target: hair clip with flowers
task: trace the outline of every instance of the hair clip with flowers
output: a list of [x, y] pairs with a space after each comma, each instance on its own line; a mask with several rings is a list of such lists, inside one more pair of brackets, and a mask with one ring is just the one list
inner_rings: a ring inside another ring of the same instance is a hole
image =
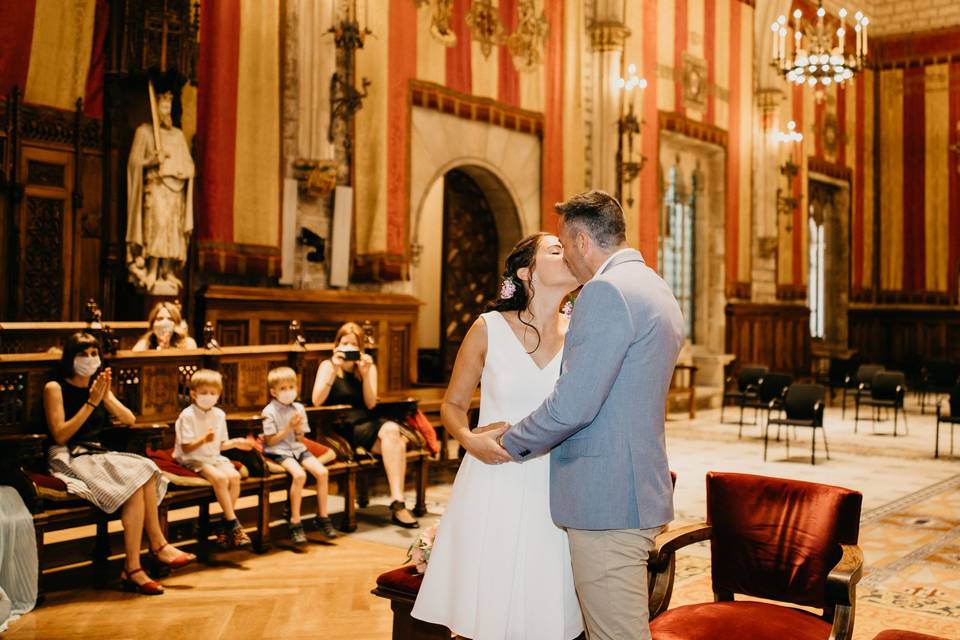
[[502, 282], [499, 296], [501, 300], [511, 299], [515, 295], [516, 291], [516, 285], [512, 279], [506, 279]]

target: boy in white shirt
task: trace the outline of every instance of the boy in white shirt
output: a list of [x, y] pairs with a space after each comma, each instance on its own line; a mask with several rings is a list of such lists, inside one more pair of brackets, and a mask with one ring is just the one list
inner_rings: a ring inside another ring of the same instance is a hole
[[316, 478], [318, 511], [317, 524], [324, 537], [333, 538], [337, 536], [328, 514], [327, 506], [328, 484], [328, 470], [307, 448], [303, 442], [304, 436], [310, 429], [303, 405], [295, 401], [298, 396], [296, 371], [288, 367], [278, 367], [268, 372], [268, 388], [273, 400], [262, 410], [263, 420], [264, 455], [281, 465], [291, 476], [292, 480], [289, 494], [290, 508], [290, 532], [292, 543], [299, 545], [307, 543], [301, 519], [302, 492], [306, 482], [305, 470]]
[[207, 369], [199, 369], [190, 378], [190, 395], [193, 403], [182, 411], [176, 422], [176, 442], [173, 457], [181, 465], [199, 474], [211, 483], [218, 501], [223, 511], [224, 525], [218, 536], [218, 543], [224, 547], [248, 547], [252, 542], [241, 526], [235, 514], [235, 506], [240, 494], [240, 475], [229, 459], [221, 455], [221, 451], [232, 448], [250, 450], [253, 444], [242, 438], [229, 439], [225, 413], [215, 405], [222, 391], [222, 377], [220, 373]]

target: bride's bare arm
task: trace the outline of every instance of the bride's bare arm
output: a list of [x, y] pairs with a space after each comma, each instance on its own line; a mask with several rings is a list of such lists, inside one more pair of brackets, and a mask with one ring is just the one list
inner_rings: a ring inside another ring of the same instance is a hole
[[441, 416], [444, 427], [470, 454], [486, 463], [509, 461], [509, 457], [495, 442], [492, 436], [472, 433], [470, 429], [468, 415], [471, 399], [480, 381], [485, 362], [487, 342], [487, 330], [485, 322], [482, 318], [478, 318], [468, 331], [459, 349], [451, 377], [441, 408]]
[[470, 432], [468, 414], [472, 397], [480, 381], [485, 361], [487, 341], [487, 328], [483, 318], [478, 318], [468, 331], [459, 349], [449, 383], [441, 407], [441, 417], [444, 427], [459, 443], [469, 450], [468, 443]]

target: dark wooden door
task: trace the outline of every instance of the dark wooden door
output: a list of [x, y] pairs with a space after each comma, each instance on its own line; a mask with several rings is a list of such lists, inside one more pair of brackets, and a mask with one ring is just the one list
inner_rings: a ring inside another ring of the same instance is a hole
[[463, 171], [454, 169], [444, 176], [443, 247], [442, 255], [441, 338], [442, 361], [446, 378], [451, 373], [459, 347], [468, 329], [498, 290], [500, 266], [498, 262], [498, 238], [495, 219], [488, 200], [476, 182]]

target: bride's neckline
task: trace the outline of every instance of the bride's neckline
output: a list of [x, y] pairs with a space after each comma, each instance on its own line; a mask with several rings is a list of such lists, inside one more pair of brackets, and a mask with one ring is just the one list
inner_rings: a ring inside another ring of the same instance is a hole
[[514, 342], [520, 350], [537, 369], [542, 372], [551, 366], [556, 359], [560, 356], [563, 351], [563, 345], [559, 348], [553, 356], [542, 366], [537, 362], [532, 353], [527, 352], [521, 338], [514, 330], [511, 324], [502, 313], [498, 311], [497, 313], [501, 320], [505, 325], [512, 337]]

